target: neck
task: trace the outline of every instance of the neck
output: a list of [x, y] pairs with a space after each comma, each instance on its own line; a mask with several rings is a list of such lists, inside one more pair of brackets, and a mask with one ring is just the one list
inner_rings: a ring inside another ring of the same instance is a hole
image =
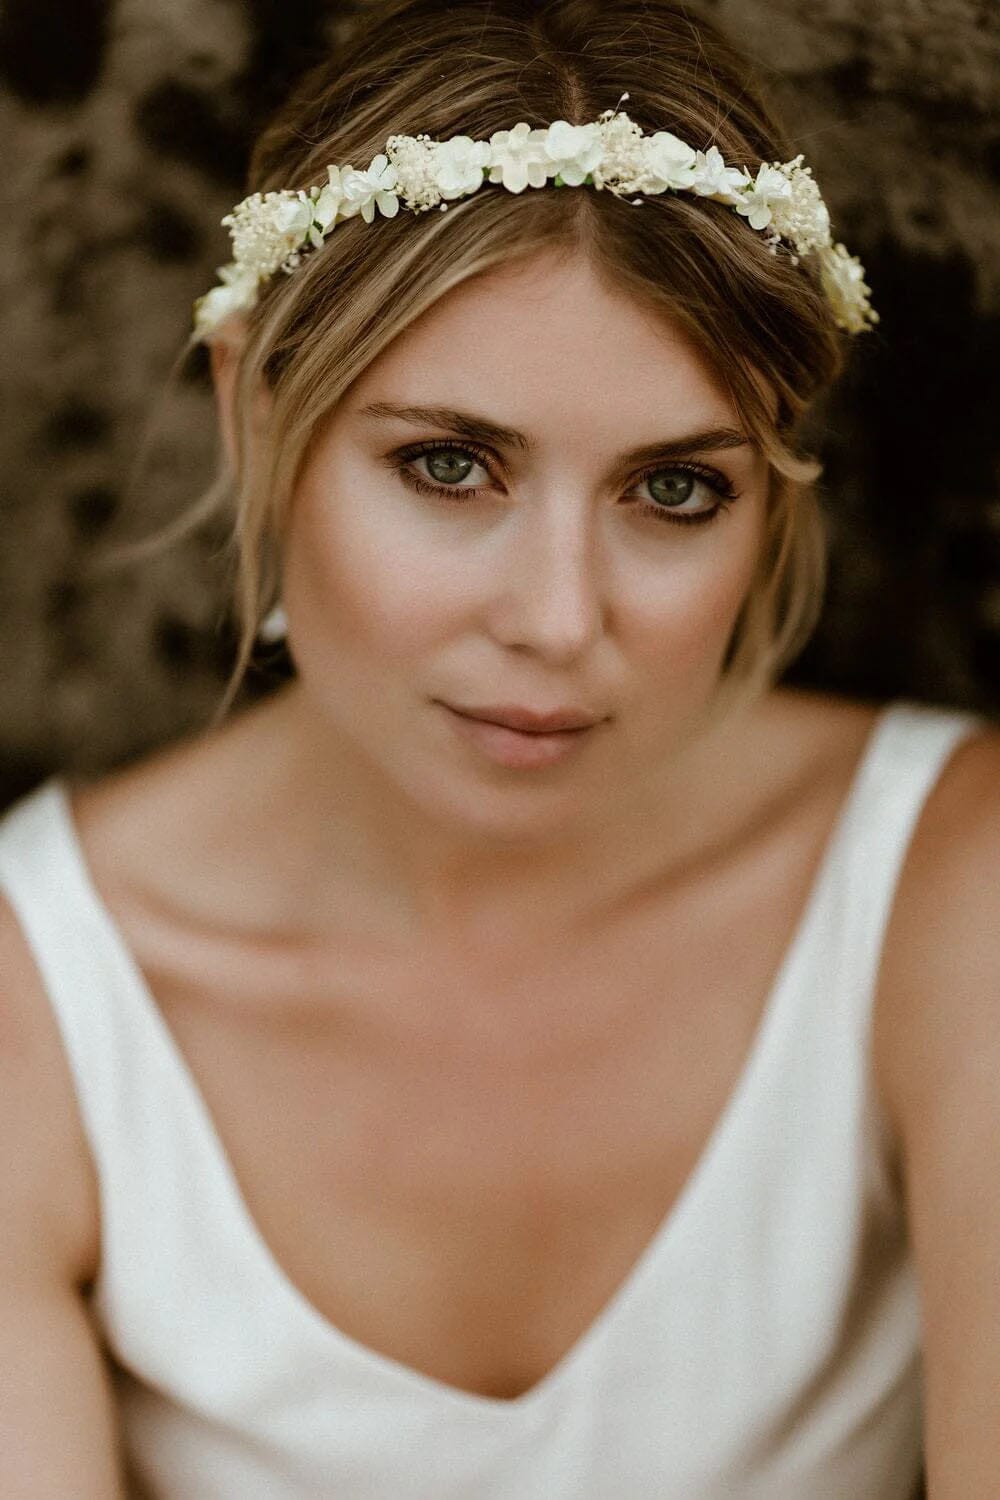
[[226, 782], [253, 788], [255, 819], [263, 816], [275, 890], [286, 893], [289, 917], [318, 933], [339, 925], [346, 910], [388, 941], [465, 937], [474, 942], [528, 941], [560, 931], [569, 933], [607, 913], [651, 880], [668, 878], [698, 859], [733, 821], [730, 802], [735, 743], [745, 744], [744, 714], [713, 728], [694, 725], [650, 777], [640, 782], [623, 775], [619, 784], [547, 823], [541, 816], [489, 828], [434, 816], [414, 802], [354, 745], [311, 712], [295, 682], [227, 727]]

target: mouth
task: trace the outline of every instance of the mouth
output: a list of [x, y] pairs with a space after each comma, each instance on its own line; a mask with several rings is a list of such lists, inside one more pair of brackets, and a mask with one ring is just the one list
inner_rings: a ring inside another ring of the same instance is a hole
[[[573, 756], [592, 738], [601, 721], [592, 719], [586, 722], [577, 722], [567, 727], [550, 728], [522, 727], [473, 714], [437, 700], [458, 734], [492, 762], [513, 769], [538, 769], [557, 764]], [[553, 719], [570, 717], [564, 713], [540, 715], [502, 710], [507, 716], [551, 723]]]
[[499, 725], [525, 733], [543, 734], [589, 728], [600, 722], [600, 717], [582, 708], [568, 707], [541, 711], [517, 705], [494, 705], [478, 707], [444, 704], [454, 712], [466, 718]]

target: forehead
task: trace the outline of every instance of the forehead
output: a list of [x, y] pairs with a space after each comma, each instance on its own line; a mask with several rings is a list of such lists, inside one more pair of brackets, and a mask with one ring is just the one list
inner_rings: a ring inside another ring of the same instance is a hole
[[737, 423], [734, 405], [707, 362], [676, 323], [641, 306], [621, 290], [607, 286], [584, 258], [546, 257], [484, 273], [451, 290], [400, 335], [355, 382], [345, 404], [353, 410], [380, 398], [403, 404], [432, 400], [476, 408], [527, 432], [565, 423], [617, 442], [624, 430], [638, 431], [655, 421], [657, 428]]

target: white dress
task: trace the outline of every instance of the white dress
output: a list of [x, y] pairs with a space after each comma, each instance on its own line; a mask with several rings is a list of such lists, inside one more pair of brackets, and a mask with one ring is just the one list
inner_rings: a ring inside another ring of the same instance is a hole
[[614, 1296], [556, 1368], [522, 1397], [503, 1400], [466, 1393], [370, 1349], [330, 1325], [282, 1273], [251, 1219], [203, 1098], [133, 959], [89, 878], [60, 780], [50, 780], [0, 819], [0, 883], [20, 918], [60, 1027], [100, 1185], [103, 1257], [92, 1303], [114, 1359], [123, 1433], [138, 1492], [160, 1500], [809, 1500], [910, 1500], [921, 1465], [920, 1309], [904, 1218], [887, 1166], [887, 1130], [873, 1094], [869, 1053], [871, 1003], [882, 940], [900, 867], [920, 810], [951, 749], [980, 722], [975, 715], [896, 701], [877, 719], [735, 1087], [681, 1195]]

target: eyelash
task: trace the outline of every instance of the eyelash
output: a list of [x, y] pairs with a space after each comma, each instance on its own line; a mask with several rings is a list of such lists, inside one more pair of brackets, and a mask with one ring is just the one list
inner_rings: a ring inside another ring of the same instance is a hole
[[[644, 502], [639, 507], [642, 513], [670, 525], [705, 525], [717, 520], [740, 495], [719, 471], [687, 462], [652, 465], [638, 475], [633, 482], [633, 488], [654, 474], [665, 472], [678, 472], [690, 474], [704, 482], [720, 498], [712, 509], [694, 513], [674, 513], [666, 507]], [[405, 483], [420, 493], [454, 500], [460, 495], [463, 499], [475, 497], [481, 488], [439, 485], [421, 477], [407, 467], [412, 461], [431, 452], [445, 450], [470, 455], [489, 471], [491, 455], [472, 445], [443, 439], [430, 441], [404, 449], [391, 456], [389, 462]]]

